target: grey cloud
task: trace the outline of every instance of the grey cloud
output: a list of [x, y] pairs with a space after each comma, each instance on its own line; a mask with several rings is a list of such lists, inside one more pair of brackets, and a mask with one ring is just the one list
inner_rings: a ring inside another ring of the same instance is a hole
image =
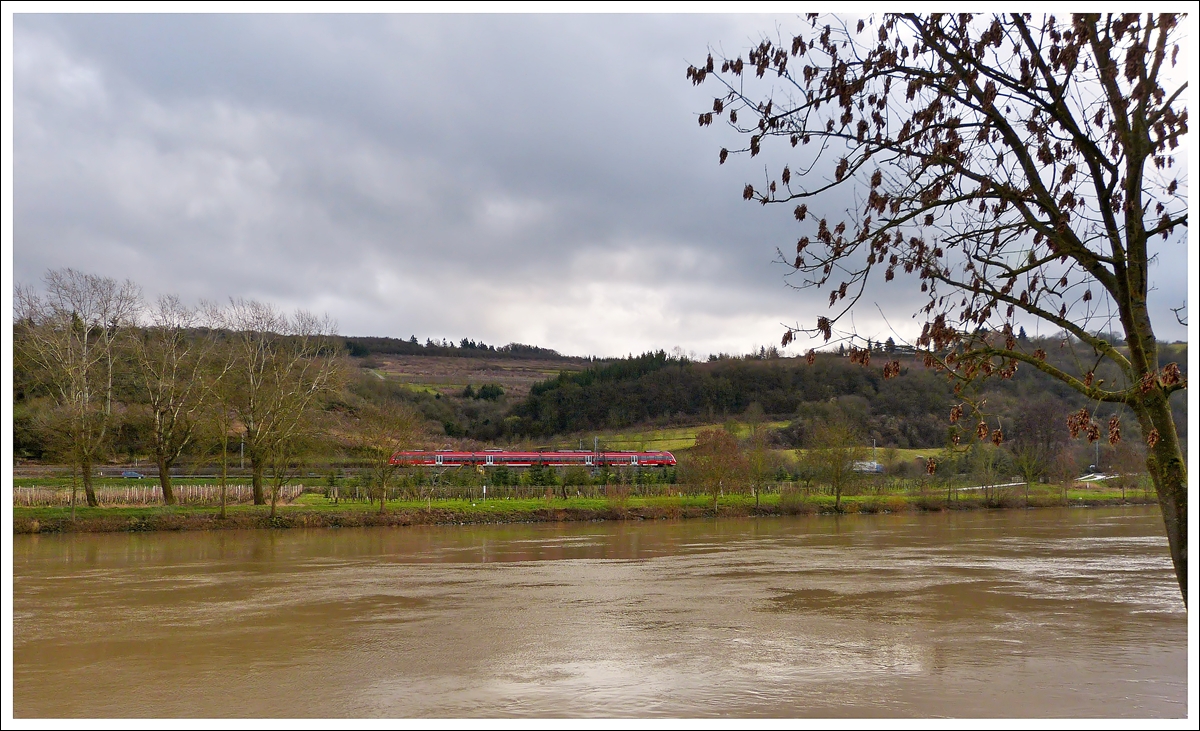
[[[809, 322], [824, 309], [824, 297], [788, 291], [772, 259], [796, 237], [788, 210], [746, 204], [740, 197], [742, 183], [762, 176], [762, 163], [738, 158], [719, 168], [715, 154], [729, 135], [694, 124], [711, 99], [684, 79], [685, 64], [703, 59], [709, 42], [738, 49], [785, 19], [732, 16], [540, 16], [18, 15], [15, 22], [14, 270], [19, 281], [34, 281], [48, 267], [67, 266], [136, 280], [151, 293], [176, 292], [189, 299], [251, 296], [330, 313], [345, 333], [533, 342], [573, 353], [616, 354], [675, 345], [700, 352], [739, 351], [778, 340], [781, 322]], [[880, 296], [905, 325], [918, 300], [894, 284]]]

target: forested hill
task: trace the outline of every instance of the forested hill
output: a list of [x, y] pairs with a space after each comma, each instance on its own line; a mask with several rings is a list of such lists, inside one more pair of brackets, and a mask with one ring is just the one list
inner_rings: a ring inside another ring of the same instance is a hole
[[660, 351], [557, 377], [534, 387], [528, 399], [514, 406], [508, 424], [514, 433], [537, 436], [624, 428], [635, 424], [698, 421], [718, 421], [743, 413], [756, 402], [767, 415], [786, 418], [796, 415], [804, 405], [853, 396], [845, 405], [861, 409], [869, 404], [871, 412], [889, 417], [872, 426], [887, 433], [887, 439], [901, 446], [920, 446], [943, 441], [953, 393], [943, 378], [918, 365], [907, 364], [898, 378], [884, 380], [880, 369], [851, 366], [844, 357], [820, 355], [812, 366], [801, 359], [782, 358], [760, 359], [727, 358], [701, 364], [668, 357]]
[[[565, 373], [535, 386], [526, 399], [512, 406], [502, 428], [474, 426], [475, 437], [492, 439], [505, 435], [538, 437], [624, 428], [638, 424], [711, 423], [742, 415], [754, 402], [774, 420], [794, 420], [789, 432], [780, 436], [797, 447], [805, 442], [806, 423], [829, 416], [832, 409], [848, 417], [868, 437], [883, 445], [902, 447], [940, 447], [946, 443], [950, 408], [960, 401], [947, 379], [911, 357], [902, 357], [899, 376], [885, 380], [882, 354], [867, 368], [836, 354], [819, 354], [811, 366], [802, 358], [722, 358], [701, 364], [673, 358], [660, 351], [604, 364], [580, 372]], [[985, 410], [1009, 430], [1036, 417], [1064, 428], [1067, 414], [1089, 404], [1072, 389], [1027, 367], [1019, 368], [1013, 379], [988, 378], [975, 398], [986, 401]], [[1164, 347], [1164, 357], [1186, 364], [1186, 346]], [[1186, 433], [1186, 400], [1180, 397], [1175, 405], [1178, 425]], [[1106, 414], [1115, 410], [1107, 405], [1101, 409]], [[1068, 357], [1056, 351], [1051, 357]]]

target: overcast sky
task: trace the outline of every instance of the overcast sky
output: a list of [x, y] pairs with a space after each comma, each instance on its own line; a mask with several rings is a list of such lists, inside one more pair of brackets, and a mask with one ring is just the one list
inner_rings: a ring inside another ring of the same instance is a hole
[[[717, 151], [738, 144], [720, 125], [701, 130], [694, 115], [709, 110], [714, 89], [692, 87], [684, 75], [687, 64], [702, 62], [710, 45], [734, 55], [779, 26], [786, 36], [799, 22], [790, 16], [532, 15], [102, 15], [16, 16], [14, 20], [13, 274], [19, 282], [36, 282], [48, 268], [65, 267], [137, 281], [149, 296], [175, 292], [188, 301], [249, 297], [330, 314], [343, 334], [531, 343], [578, 355], [619, 355], [675, 346], [694, 353], [741, 352], [779, 341], [785, 322], [809, 324], [826, 309], [827, 295], [787, 289], [774, 250], [796, 240], [788, 209], [745, 203], [741, 187], [763, 177], [761, 158], [717, 165]], [[912, 336], [916, 293], [895, 283], [881, 287], [855, 315], [860, 335], [887, 338], [880, 309], [901, 336]], [[1165, 310], [1187, 297], [1186, 250], [1179, 244], [1168, 265], [1155, 268], [1156, 327], [1168, 339], [1187, 337]]]

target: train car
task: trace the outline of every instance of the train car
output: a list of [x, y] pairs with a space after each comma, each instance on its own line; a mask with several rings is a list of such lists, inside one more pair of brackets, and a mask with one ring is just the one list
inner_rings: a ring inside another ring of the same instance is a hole
[[655, 467], [676, 466], [676, 458], [668, 451], [607, 451], [597, 452], [582, 450], [552, 451], [518, 451], [488, 450], [477, 452], [442, 450], [435, 451], [412, 450], [396, 452], [391, 459], [391, 464], [404, 467], [421, 466], [438, 467], [489, 466], [530, 467], [536, 464], [546, 466], [638, 466]]

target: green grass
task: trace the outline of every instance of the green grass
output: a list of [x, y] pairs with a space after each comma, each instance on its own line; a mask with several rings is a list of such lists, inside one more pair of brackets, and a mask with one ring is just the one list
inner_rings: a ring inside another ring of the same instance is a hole
[[[685, 450], [693, 447], [698, 433], [703, 430], [724, 428], [725, 423], [716, 423], [681, 427], [598, 433], [602, 448], [613, 450]], [[740, 438], [749, 437], [750, 425], [736, 421], [735, 434]], [[785, 421], [763, 422], [762, 427], [775, 429], [785, 427], [789, 422]]]
[[[622, 500], [602, 497], [586, 497], [572, 496], [565, 500], [560, 497], [549, 498], [539, 497], [472, 499], [391, 500], [385, 502], [385, 510], [450, 509], [473, 508], [476, 512], [489, 513], [532, 511], [548, 508], [563, 508], [587, 510], [605, 510], [617, 505], [629, 507], [699, 507], [710, 506], [712, 502], [711, 496], [701, 494], [644, 497], [640, 496], [630, 496]], [[342, 501], [338, 504], [320, 494], [308, 493], [301, 496], [288, 506], [321, 510], [340, 509], [378, 510], [378, 501], [369, 504], [362, 501]], [[753, 504], [753, 498], [745, 495], [722, 496], [722, 504], [738, 504], [747, 499]]]
[[[388, 513], [436, 510], [455, 522], [514, 522], [536, 519], [547, 510], [608, 512], [618, 508], [632, 513], [709, 510], [713, 504], [710, 494], [678, 494], [669, 496], [630, 496], [622, 500], [600, 497], [480, 499], [388, 500], [384, 508]], [[1003, 498], [985, 504], [983, 491], [959, 492], [956, 500], [946, 503], [946, 489], [931, 487], [923, 492], [913, 491], [842, 495], [841, 510], [848, 513], [892, 512], [925, 509], [995, 507], [1024, 508], [1024, 488], [1011, 488], [1002, 493]], [[81, 504], [75, 510], [76, 519], [141, 519], [212, 516], [218, 512], [217, 506], [156, 506], [91, 508]], [[809, 495], [795, 487], [786, 496], [776, 492], [761, 495], [761, 508], [767, 512], [833, 512], [835, 499], [828, 491], [813, 490]], [[378, 512], [378, 503], [342, 500], [336, 503], [320, 494], [308, 493], [289, 504], [279, 504], [277, 510], [281, 516], [311, 513], [328, 515]], [[1067, 505], [1108, 503], [1119, 504], [1121, 497], [1120, 489], [1105, 487], [1075, 487], [1067, 491]], [[13, 508], [13, 519], [47, 522], [69, 519], [72, 511], [66, 507]], [[718, 506], [723, 514], [750, 514], [755, 506], [755, 497], [748, 493], [721, 495]], [[1031, 493], [1031, 505], [1047, 507], [1064, 504], [1059, 486], [1038, 485]], [[226, 508], [231, 517], [266, 516], [270, 506], [231, 505]], [[1127, 490], [1128, 502], [1153, 502], [1153, 493], [1147, 498], [1141, 490]]]
[[[398, 384], [404, 388], [417, 393], [426, 393], [432, 395], [436, 395], [442, 392], [439, 389], [427, 384], [402, 381], [397, 381]], [[442, 388], [454, 388], [444, 386]], [[466, 387], [458, 387], [462, 388]]]

